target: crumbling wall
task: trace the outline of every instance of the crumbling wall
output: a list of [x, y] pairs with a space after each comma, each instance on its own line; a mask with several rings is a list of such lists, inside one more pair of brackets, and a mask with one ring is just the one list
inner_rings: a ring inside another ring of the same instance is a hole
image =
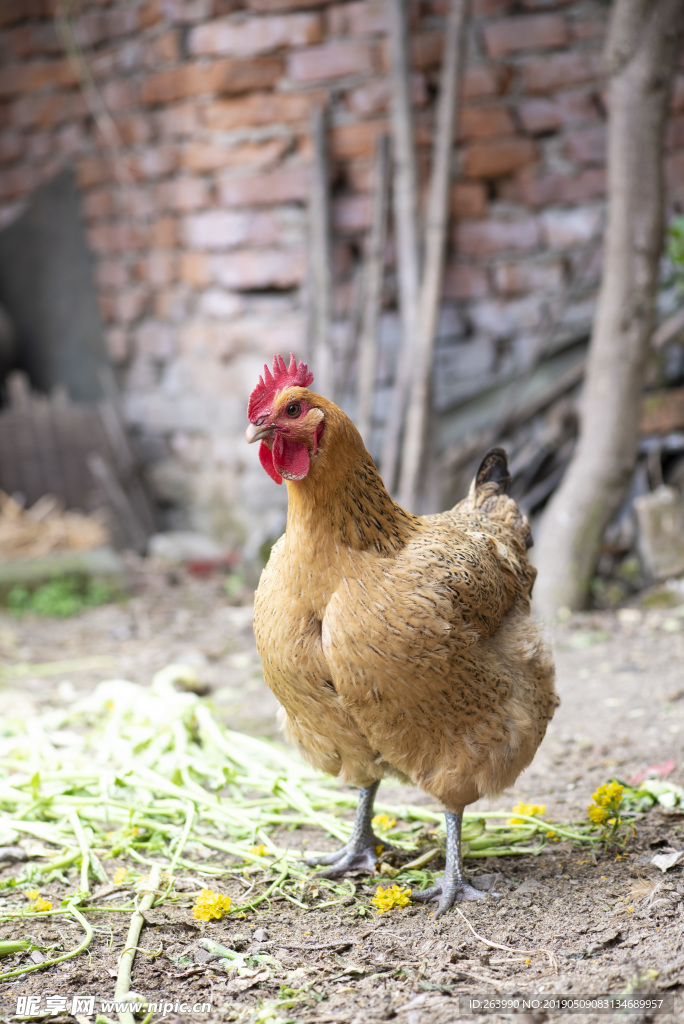
[[[317, 0], [86, 0], [60, 6], [53, 0], [6, 0], [0, 7], [0, 223], [12, 221], [35, 187], [72, 163], [78, 174], [109, 353], [121, 380], [128, 420], [146, 437], [157, 494], [184, 520], [231, 540], [262, 537], [280, 526], [279, 496], [242, 440], [246, 400], [265, 357], [303, 349], [306, 330], [306, 208], [311, 186], [310, 112], [321, 99], [330, 102], [336, 321], [342, 325], [353, 301], [353, 275], [370, 217], [369, 193], [375, 140], [389, 128], [389, 55], [384, 0], [334, 3]], [[498, 378], [525, 363], [554, 316], [570, 333], [588, 327], [599, 270], [597, 252], [604, 198], [605, 114], [601, 60], [607, 5], [597, 0], [474, 0], [451, 200], [453, 220], [438, 351], [438, 402], [446, 407], [464, 387]], [[413, 81], [419, 161], [424, 176], [429, 164], [436, 88], [443, 36], [444, 0], [412, 0]], [[684, 72], [678, 78], [668, 136], [667, 171], [673, 198], [684, 199]], [[398, 331], [390, 286], [383, 326], [381, 373], [389, 386]]]

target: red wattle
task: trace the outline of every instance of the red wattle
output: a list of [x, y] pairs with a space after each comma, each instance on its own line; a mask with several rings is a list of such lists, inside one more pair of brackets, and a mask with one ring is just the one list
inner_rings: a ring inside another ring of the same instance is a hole
[[275, 468], [273, 454], [264, 441], [262, 441], [259, 448], [259, 458], [262, 466], [277, 484], [282, 484], [282, 477]]
[[309, 454], [306, 445], [285, 439], [282, 435], [278, 435], [273, 446], [273, 464], [276, 472], [287, 479], [296, 481], [304, 479], [309, 472], [310, 464]]

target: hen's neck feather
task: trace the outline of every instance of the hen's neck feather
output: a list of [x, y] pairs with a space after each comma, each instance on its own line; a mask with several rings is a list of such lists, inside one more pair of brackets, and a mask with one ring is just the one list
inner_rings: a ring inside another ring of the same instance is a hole
[[318, 454], [312, 459], [309, 473], [302, 481], [288, 481], [287, 536], [305, 547], [309, 543], [315, 552], [322, 554], [325, 544], [355, 550], [369, 550], [388, 555], [401, 549], [413, 533], [420, 528], [420, 519], [401, 508], [391, 498], [359, 433], [346, 414], [333, 403], [315, 395], [315, 404], [323, 410], [325, 427], [321, 440]]

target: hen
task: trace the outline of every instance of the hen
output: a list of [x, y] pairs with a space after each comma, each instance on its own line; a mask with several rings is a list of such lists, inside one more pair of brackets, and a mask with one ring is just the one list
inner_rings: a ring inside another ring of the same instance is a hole
[[482, 895], [463, 879], [460, 848], [461, 817], [465, 805], [510, 786], [532, 759], [558, 703], [554, 688], [554, 668], [549, 646], [529, 613], [529, 597], [536, 573], [525, 553], [531, 542], [528, 522], [505, 492], [509, 478], [505, 451], [493, 448], [485, 457], [467, 497], [447, 513], [418, 517], [404, 510], [390, 497], [355, 426], [335, 404], [307, 389], [314, 377], [304, 363], [277, 357], [250, 395], [246, 441], [258, 442], [261, 465], [277, 483], [288, 482], [287, 530], [274, 547], [255, 596], [255, 634], [266, 681], [278, 699], [286, 735], [314, 766], [362, 789], [351, 840], [339, 851], [311, 862], [332, 865], [325, 873], [331, 878], [350, 870], [374, 870], [378, 840], [372, 830], [373, 801], [380, 779], [389, 776], [418, 785], [446, 808], [447, 870], [437, 886], [413, 897], [439, 900], [438, 915], [460, 900]]

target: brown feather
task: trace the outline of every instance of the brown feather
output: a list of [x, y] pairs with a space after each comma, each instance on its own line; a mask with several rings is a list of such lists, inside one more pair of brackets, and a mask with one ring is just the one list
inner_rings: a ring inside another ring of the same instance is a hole
[[313, 765], [363, 787], [388, 774], [414, 782], [453, 811], [511, 784], [533, 757], [558, 702], [553, 686], [554, 670], [549, 644], [529, 614], [529, 596], [536, 573], [526, 556], [529, 526], [512, 499], [501, 493], [500, 479], [485, 480], [451, 511], [419, 518], [401, 509], [390, 497], [354, 425], [333, 403], [303, 388], [289, 388], [278, 397], [278, 405], [303, 400], [323, 412], [325, 428], [307, 477], [288, 484], [289, 505], [286, 533], [274, 547], [255, 596], [255, 632], [267, 682], [282, 705], [285, 731]]

